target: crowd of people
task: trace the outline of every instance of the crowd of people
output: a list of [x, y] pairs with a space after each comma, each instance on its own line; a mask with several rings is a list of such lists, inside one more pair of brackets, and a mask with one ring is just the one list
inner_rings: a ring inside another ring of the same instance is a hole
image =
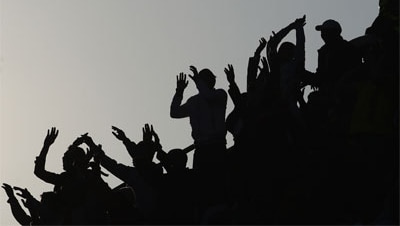
[[[330, 19], [315, 27], [325, 44], [318, 50], [318, 66], [315, 73], [305, 70], [305, 16], [299, 18], [266, 39], [261, 37], [258, 46], [248, 62], [246, 91], [241, 91], [236, 83], [234, 67], [229, 64], [225, 69], [229, 90], [215, 88], [216, 76], [207, 68], [200, 70], [190, 65], [190, 74], [180, 73], [176, 78], [176, 91], [171, 101], [170, 114], [172, 118], [189, 118], [194, 142], [190, 147], [164, 150], [153, 125], [145, 124], [142, 129], [143, 139], [138, 142], [130, 140], [121, 129], [112, 126], [112, 134], [123, 143], [132, 159], [132, 165], [124, 165], [109, 157], [101, 144], [87, 133], [79, 136], [67, 149], [63, 157], [63, 173], [48, 172], [45, 167], [47, 153], [60, 132], [54, 127], [48, 130], [42, 149], [35, 162], [34, 174], [43, 181], [54, 185], [54, 189], [42, 193], [40, 200], [32, 196], [29, 190], [3, 183], [13, 215], [20, 225], [89, 225], [186, 224], [398, 224], [398, 195], [399, 125], [398, 92], [399, 58], [398, 1], [380, 1], [380, 14], [364, 34], [349, 41], [341, 37], [342, 27], [337, 21]], [[112, 189], [104, 179], [103, 168], [124, 182]], [[182, 103], [185, 89], [191, 80], [199, 92]], [[296, 33], [296, 43], [282, 41], [291, 31]], [[193, 168], [187, 168], [187, 153], [194, 151]], [[234, 145], [227, 147], [226, 136], [228, 132], [233, 135]], [[234, 104], [233, 111], [226, 113], [228, 97]], [[312, 90], [305, 101], [304, 90], [308, 85]], [[13, 191], [22, 198], [22, 207]]]

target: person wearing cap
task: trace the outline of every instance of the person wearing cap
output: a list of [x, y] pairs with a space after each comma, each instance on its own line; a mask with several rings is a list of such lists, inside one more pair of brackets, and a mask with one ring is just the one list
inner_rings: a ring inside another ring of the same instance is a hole
[[183, 93], [188, 84], [185, 73], [180, 73], [177, 77], [177, 86], [175, 94], [171, 103], [170, 112], [171, 118], [189, 118], [192, 130], [191, 134], [194, 140], [195, 150], [193, 157], [193, 169], [196, 175], [196, 194], [198, 217], [197, 222], [201, 222], [201, 218], [205, 216], [206, 210], [212, 206], [217, 206], [226, 202], [226, 175], [227, 171], [226, 166], [227, 149], [226, 148], [226, 127], [225, 118], [227, 102], [227, 93], [222, 89], [215, 89], [216, 77], [211, 70], [206, 68], [198, 72], [195, 66], [189, 66], [194, 75], [188, 75], [194, 82], [199, 93], [191, 97], [182, 105]]
[[342, 29], [340, 24], [336, 21], [332, 19], [328, 19], [320, 25], [316, 25], [315, 29], [321, 32], [321, 37], [325, 43], [318, 51], [318, 64], [315, 76], [314, 85], [318, 87], [320, 91], [330, 93], [338, 80], [342, 77], [343, 74], [361, 63], [361, 58], [356, 49], [352, 44], [341, 36]]
[[186, 103], [181, 104], [183, 97], [183, 92], [189, 83], [186, 79], [186, 74], [180, 73], [177, 77], [177, 85], [176, 92], [173, 98], [170, 109], [170, 114], [171, 118], [182, 118], [189, 117], [192, 130], [192, 135], [196, 149], [194, 156], [193, 169], [199, 169], [205, 167], [207, 168], [209, 164], [214, 164], [216, 159], [221, 160], [222, 156], [221, 154], [226, 150], [226, 130], [225, 119], [227, 100], [227, 93], [222, 89], [215, 89], [216, 76], [207, 68], [197, 72], [197, 69], [193, 65], [189, 68], [193, 72], [193, 76], [189, 75], [194, 81], [199, 93], [189, 98]]

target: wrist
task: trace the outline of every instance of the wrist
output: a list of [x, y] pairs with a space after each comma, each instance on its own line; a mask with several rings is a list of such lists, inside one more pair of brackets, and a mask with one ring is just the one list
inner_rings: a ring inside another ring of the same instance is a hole
[[15, 198], [17, 197], [8, 197], [10, 198], [6, 201], [9, 203], [15, 203], [19, 201]]

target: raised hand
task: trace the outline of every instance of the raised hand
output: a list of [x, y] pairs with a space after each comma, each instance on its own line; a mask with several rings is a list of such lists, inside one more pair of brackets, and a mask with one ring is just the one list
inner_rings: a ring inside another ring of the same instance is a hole
[[235, 83], [235, 76], [233, 66], [230, 64], [228, 64], [228, 67], [224, 69], [224, 71], [226, 75], [227, 79], [230, 84], [233, 83]]
[[181, 72], [178, 76], [177, 74], [177, 90], [184, 92], [182, 91], [187, 87], [188, 83], [188, 81], [186, 79], [186, 74], [185, 74]]
[[82, 135], [75, 140], [72, 145], [74, 146], [78, 146], [85, 142], [86, 136], [89, 134], [87, 133], [86, 133]]
[[151, 128], [151, 133], [154, 138], [154, 141], [158, 148], [158, 150], [162, 150], [162, 145], [161, 147], [160, 140], [158, 135], [154, 130], [152, 125]]
[[259, 56], [260, 55], [262, 50], [264, 49], [267, 44], [267, 42], [265, 38], [263, 36], [259, 41], [259, 45], [256, 50], [254, 55], [257, 56]]
[[47, 131], [47, 133], [46, 137], [44, 141], [44, 145], [47, 146], [49, 146], [53, 144], [58, 135], [58, 131], [59, 132], [55, 127], [53, 127]]
[[267, 76], [269, 73], [270, 72], [269, 67], [266, 56], [261, 58], [262, 68], [260, 68], [260, 73], [265, 76]]
[[17, 191], [21, 193], [17, 193], [15, 194], [21, 197], [26, 200], [22, 200], [23, 204], [27, 207], [27, 200], [33, 198], [33, 197], [29, 191], [25, 188], [26, 189], [19, 188], [21, 187], [14, 186], [13, 188]]
[[295, 28], [299, 28], [304, 26], [306, 24], [305, 19], [306, 21], [306, 15], [302, 15], [304, 16], [301, 18], [296, 19], [293, 23], [293, 25]]
[[126, 139], [126, 135], [125, 135], [124, 131], [114, 126], [112, 126], [112, 128], [114, 131], [112, 133], [116, 138], [122, 141]]
[[152, 140], [153, 131], [153, 127], [151, 124], [151, 129], [148, 123], [147, 125], [147, 122], [143, 128], [142, 127], [143, 135], [143, 141], [146, 142], [151, 142]]
[[5, 191], [8, 197], [11, 198], [15, 198], [14, 192], [12, 187], [8, 184], [7, 183], [3, 183], [2, 187]]
[[192, 65], [188, 68], [193, 72], [193, 76], [189, 75], [190, 78], [194, 80], [195, 83], [196, 81], [196, 80], [198, 77], [198, 72], [196, 67]]

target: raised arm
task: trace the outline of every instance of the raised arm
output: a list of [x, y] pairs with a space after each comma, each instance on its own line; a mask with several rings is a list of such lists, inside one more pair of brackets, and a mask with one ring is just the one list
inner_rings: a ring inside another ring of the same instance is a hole
[[34, 198], [28, 190], [28, 189], [25, 188], [23, 189], [19, 187], [15, 186], [14, 185], [13, 189], [17, 191], [20, 192], [15, 194], [19, 196], [24, 199], [22, 199], [23, 204], [29, 211], [31, 216], [31, 220], [34, 224], [35, 223], [40, 221], [40, 207], [41, 203], [35, 198]]
[[10, 205], [12, 213], [17, 222], [22, 225], [30, 225], [31, 221], [31, 217], [27, 214], [26, 213], [16, 198], [14, 194], [13, 188], [8, 184], [4, 183], [3, 183], [2, 187], [5, 191], [8, 197], [8, 199], [7, 201]]
[[304, 25], [306, 24], [305, 19], [306, 21], [306, 17], [305, 15], [301, 18], [299, 18], [295, 20], [294, 25], [296, 32], [296, 43], [295, 54], [296, 64], [297, 70], [302, 73], [305, 69], [305, 42]]
[[106, 155], [102, 148], [101, 144], [97, 145], [95, 144], [90, 136], [86, 136], [85, 142], [89, 147], [91, 150], [96, 162], [99, 162], [101, 166], [108, 170], [111, 173], [118, 178], [125, 182], [128, 182], [130, 177], [130, 167], [120, 164], [115, 160]]
[[58, 135], [58, 130], [54, 127], [53, 127], [47, 131], [47, 135], [44, 141], [44, 143], [41, 151], [38, 157], [36, 157], [34, 172], [35, 175], [39, 178], [48, 183], [54, 184], [58, 184], [57, 183], [59, 179], [59, 174], [53, 173], [45, 170], [45, 164], [47, 155], [50, 147], [54, 142]]
[[229, 86], [228, 92], [235, 106], [239, 106], [238, 105], [240, 101], [240, 97], [241, 95], [240, 90], [235, 81], [235, 75], [233, 66], [230, 64], [228, 64], [228, 67], [224, 69]]
[[282, 29], [276, 33], [272, 30], [273, 35], [271, 35], [269, 40], [267, 44], [267, 57], [271, 72], [272, 71], [277, 71], [279, 67], [278, 62], [277, 55], [278, 49], [277, 51], [278, 46], [282, 40], [286, 37], [291, 30], [295, 29], [295, 22], [292, 22], [287, 26]]
[[182, 73], [180, 73], [180, 74], [176, 76], [177, 82], [177, 88], [170, 107], [170, 116], [173, 118], [181, 118], [188, 117], [189, 113], [188, 106], [185, 104], [182, 105], [183, 93], [188, 84], [188, 82], [186, 79], [186, 74]]
[[129, 153], [133, 153], [136, 145], [136, 143], [132, 141], [125, 135], [124, 131], [114, 126], [112, 126], [113, 131], [112, 133], [118, 140], [122, 141], [126, 148], [128, 152]]
[[260, 56], [261, 52], [265, 47], [267, 45], [267, 41], [262, 37], [259, 41], [259, 45], [254, 53], [254, 56], [249, 58], [248, 66], [247, 71], [247, 92], [251, 91], [256, 85], [256, 80], [258, 71], [258, 67], [260, 60]]

